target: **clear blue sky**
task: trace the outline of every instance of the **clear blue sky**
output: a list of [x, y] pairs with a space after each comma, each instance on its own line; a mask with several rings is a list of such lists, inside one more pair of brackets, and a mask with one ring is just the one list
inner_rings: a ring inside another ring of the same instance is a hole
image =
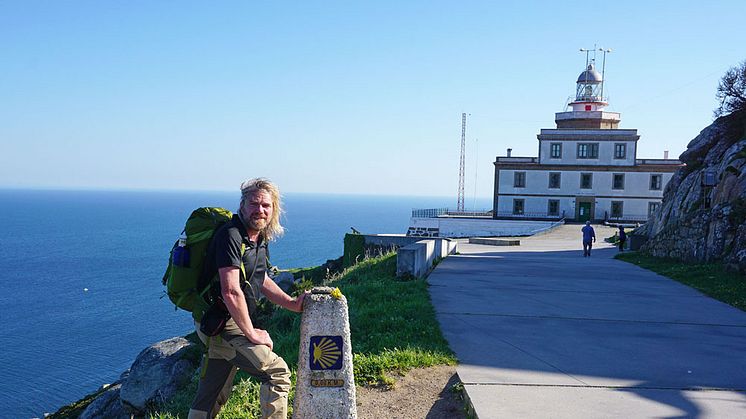
[[457, 195], [461, 112], [471, 113], [467, 130], [466, 197], [492, 195], [493, 160], [510, 146], [516, 155], [537, 155], [537, 131], [554, 127], [554, 113], [561, 111], [586, 60], [579, 47], [601, 46], [615, 50], [607, 56], [606, 87], [611, 111], [622, 112], [622, 128], [637, 128], [641, 137], [638, 157], [661, 157], [666, 149], [675, 157], [712, 119], [717, 82], [725, 71], [746, 58], [746, 1], [576, 1], [519, 2], [467, 1], [283, 2], [27, 1], [0, 1], [0, 188], [68, 188], [234, 190], [246, 177], [265, 176], [274, 179], [285, 192], [310, 192], [450, 196]]

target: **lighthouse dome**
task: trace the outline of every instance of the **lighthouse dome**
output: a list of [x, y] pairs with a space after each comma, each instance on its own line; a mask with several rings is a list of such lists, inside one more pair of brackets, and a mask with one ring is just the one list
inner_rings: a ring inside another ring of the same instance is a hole
[[601, 83], [603, 80], [602, 75], [597, 71], [592, 63], [588, 65], [586, 70], [581, 73], [577, 80], [577, 83]]

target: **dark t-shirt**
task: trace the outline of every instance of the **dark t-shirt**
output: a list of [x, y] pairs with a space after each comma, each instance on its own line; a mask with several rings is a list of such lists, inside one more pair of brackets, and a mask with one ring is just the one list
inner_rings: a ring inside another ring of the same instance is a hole
[[592, 242], [593, 239], [595, 239], [595, 232], [593, 228], [589, 225], [585, 225], [581, 230], [583, 235], [583, 241], [587, 243]]
[[[258, 244], [250, 240], [243, 224], [237, 214], [230, 221], [216, 231], [215, 235], [208, 249], [205, 264], [204, 278], [212, 278], [217, 282], [214, 288], [216, 295], [220, 295], [220, 282], [217, 276], [218, 269], [226, 267], [234, 267], [239, 268], [243, 263], [246, 279], [241, 278], [241, 288], [245, 295], [250, 315], [253, 321], [257, 302], [261, 295], [261, 289], [268, 266], [268, 252], [267, 241], [260, 236]], [[242, 258], [241, 253], [242, 244], [245, 244], [245, 251]]]

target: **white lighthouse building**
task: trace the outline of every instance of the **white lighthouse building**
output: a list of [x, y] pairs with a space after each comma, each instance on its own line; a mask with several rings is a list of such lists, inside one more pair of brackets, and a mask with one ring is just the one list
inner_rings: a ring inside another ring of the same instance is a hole
[[572, 109], [555, 114], [556, 129], [541, 129], [537, 136], [539, 144], [537, 157], [513, 157], [509, 148], [506, 156], [497, 156], [495, 162], [493, 219], [561, 219], [581, 221], [644, 222], [660, 205], [665, 185], [682, 163], [675, 159], [638, 159], [639, 136], [636, 129], [619, 129], [620, 113], [605, 111], [608, 104], [603, 95], [604, 83], [603, 75], [596, 70], [594, 62], [590, 62], [578, 78], [575, 99], [568, 105]]

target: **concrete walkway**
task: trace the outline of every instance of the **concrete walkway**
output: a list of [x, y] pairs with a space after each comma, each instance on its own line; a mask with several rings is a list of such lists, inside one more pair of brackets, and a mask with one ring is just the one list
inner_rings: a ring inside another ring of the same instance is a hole
[[599, 242], [590, 259], [581, 255], [579, 225], [568, 225], [537, 237], [521, 238], [521, 247], [497, 247], [459, 243], [459, 254], [445, 258], [429, 276], [431, 297], [444, 334], [460, 361], [457, 371], [479, 419], [496, 418], [746, 418], [746, 313], [705, 296], [695, 290], [631, 264], [612, 259], [616, 251], [602, 239], [613, 235], [614, 229], [595, 226]]

